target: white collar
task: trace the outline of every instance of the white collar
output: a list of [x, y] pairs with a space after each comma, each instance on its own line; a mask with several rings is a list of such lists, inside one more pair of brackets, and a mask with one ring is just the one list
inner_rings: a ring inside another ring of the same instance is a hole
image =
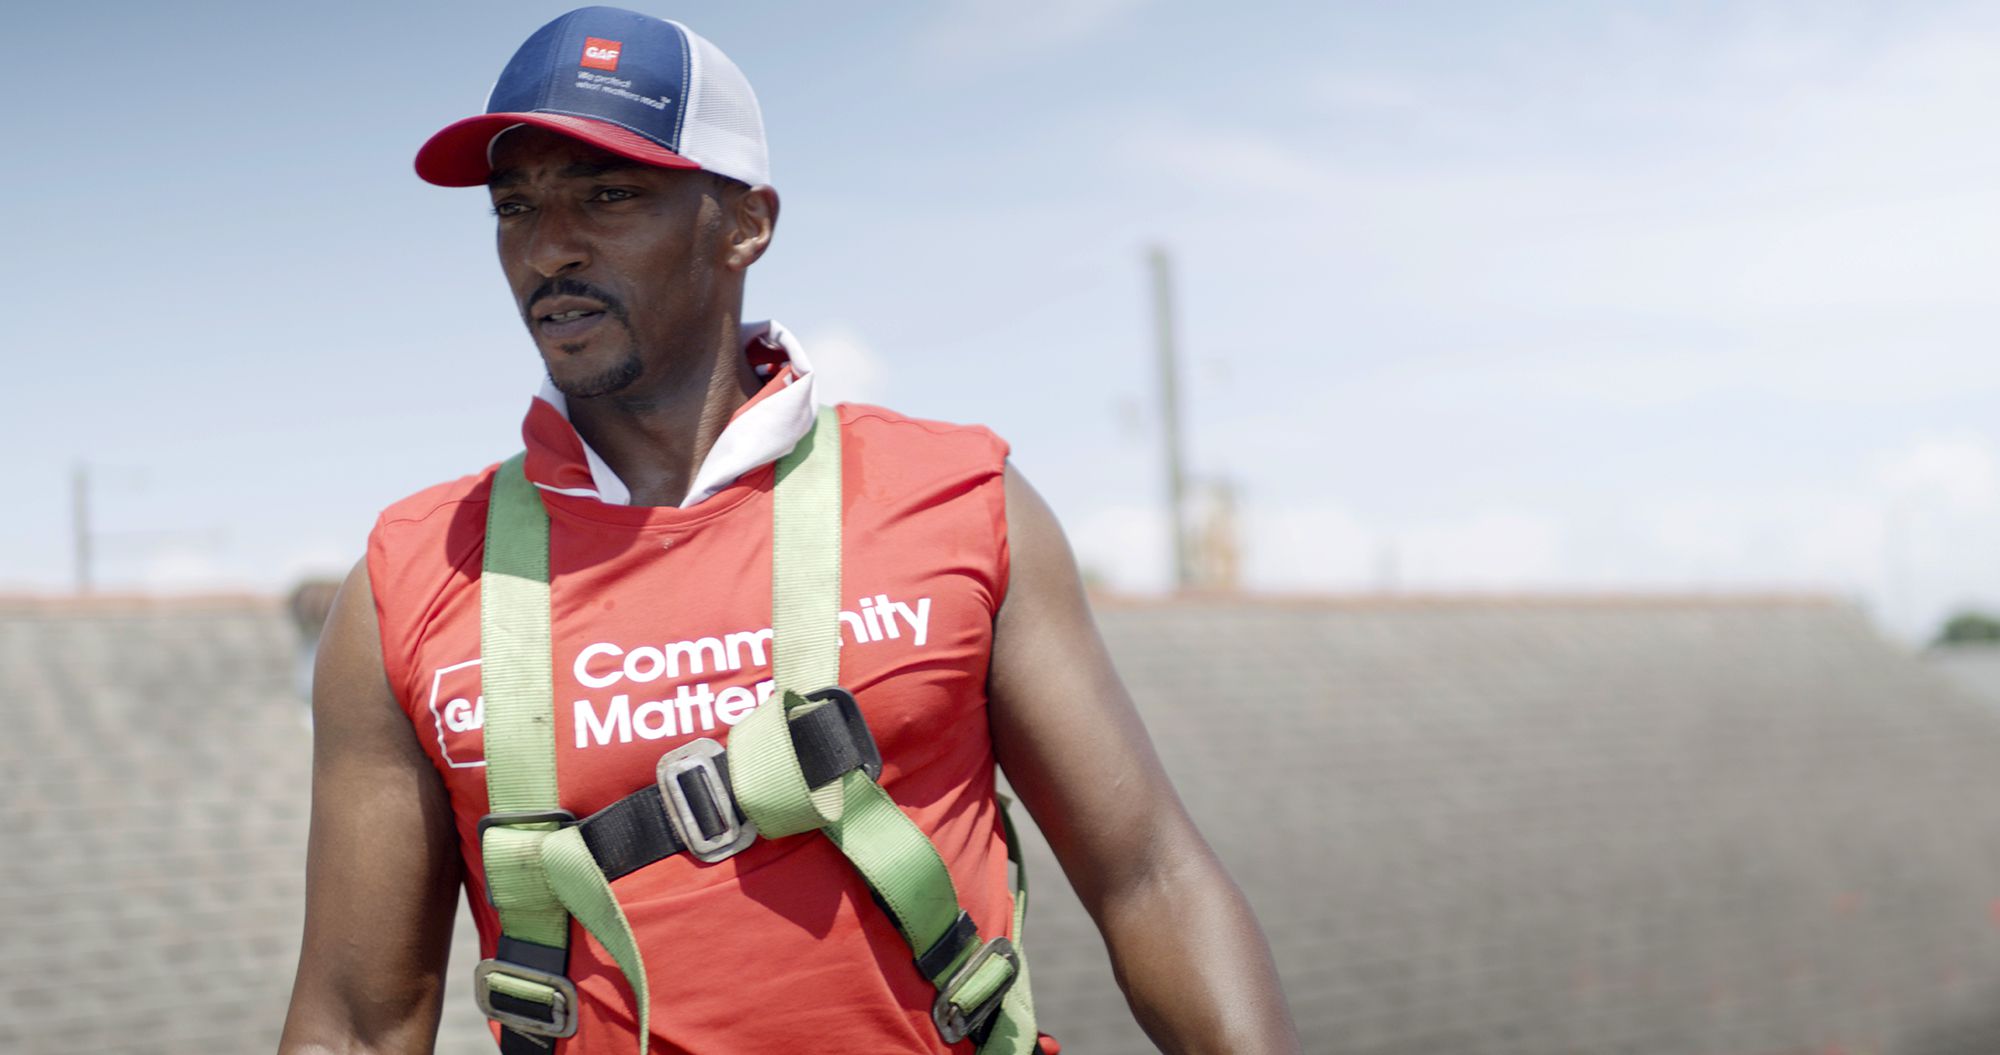
[[[814, 392], [816, 376], [798, 340], [775, 320], [742, 323], [739, 338], [745, 349], [757, 341], [783, 350], [795, 375], [784, 387], [759, 399], [729, 422], [710, 448], [679, 508], [689, 508], [722, 490], [746, 472], [782, 457], [812, 428], [818, 407]], [[630, 491], [604, 460], [578, 435], [594, 486], [592, 490], [537, 486], [614, 505], [631, 505]], [[566, 398], [546, 377], [537, 396], [568, 420]]]

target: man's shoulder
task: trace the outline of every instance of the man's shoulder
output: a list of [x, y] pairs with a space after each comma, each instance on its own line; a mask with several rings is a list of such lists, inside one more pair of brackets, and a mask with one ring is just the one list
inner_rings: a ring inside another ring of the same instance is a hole
[[415, 633], [413, 620], [420, 621], [450, 581], [477, 576], [493, 479], [497, 464], [457, 479], [430, 486], [391, 504], [380, 514], [368, 538], [367, 559], [378, 610], [384, 622], [385, 639]]
[[911, 416], [880, 406], [858, 403], [839, 403], [837, 407], [843, 429], [864, 439], [874, 435], [895, 439], [898, 452], [919, 454], [929, 457], [948, 457], [955, 453], [983, 460], [992, 459], [1004, 460], [1008, 453], [1008, 444], [986, 425], [962, 424]]
[[839, 404], [846, 486], [891, 510], [940, 509], [976, 510], [982, 519], [1002, 508], [1001, 490], [1010, 445], [985, 426], [960, 424], [908, 416], [885, 408], [863, 404]]
[[369, 536], [371, 574], [401, 579], [412, 575], [429, 580], [434, 572], [447, 573], [475, 559], [484, 539], [486, 514], [497, 464], [459, 478], [430, 486], [395, 502], [381, 512]]
[[378, 528], [405, 525], [423, 524], [468, 506], [477, 506], [482, 511], [490, 496], [492, 480], [498, 467], [498, 462], [474, 473], [427, 487], [392, 503], [382, 511], [378, 519]]

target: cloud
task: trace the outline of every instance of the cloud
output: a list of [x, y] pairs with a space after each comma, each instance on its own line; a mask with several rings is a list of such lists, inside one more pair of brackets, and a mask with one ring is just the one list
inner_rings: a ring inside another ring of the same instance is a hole
[[2000, 500], [2000, 466], [1992, 447], [1973, 435], [1926, 438], [1902, 453], [1881, 461], [1879, 475], [1894, 497], [1907, 501], [1936, 503], [1958, 512], [1991, 512]]
[[992, 0], [952, 0], [939, 6], [935, 18], [919, 32], [918, 43], [928, 58], [942, 66], [993, 64], [1038, 55], [1079, 44], [1117, 26], [1150, 0], [1020, 0], [1008, 4]]
[[[1966, 606], [2000, 608], [2000, 442], [1970, 433], [1917, 436], [1849, 462], [1821, 480], [1686, 487], [1619, 494], [1573, 491], [1534, 502], [1472, 504], [1461, 510], [1399, 516], [1355, 503], [1247, 501], [1238, 510], [1244, 588], [1265, 593], [1560, 591], [1668, 592], [1796, 591], [1859, 599], [1890, 633], [1910, 642], [1926, 640], [1950, 611]], [[1079, 516], [1070, 536], [1086, 574], [1118, 591], [1163, 592], [1171, 581], [1169, 535], [1163, 511], [1151, 505], [1112, 505]]]
[[238, 541], [235, 533], [215, 531], [163, 534], [154, 540], [140, 535], [125, 540], [127, 553], [109, 559], [99, 571], [99, 588], [113, 593], [130, 590], [155, 594], [194, 594], [237, 591], [282, 594], [308, 579], [342, 580], [360, 555], [356, 544], [345, 544], [328, 537], [301, 537], [281, 541], [266, 533]]
[[1835, 591], [1864, 597], [1890, 630], [1910, 640], [1925, 639], [1952, 608], [1969, 603], [2000, 606], [2000, 509], [2000, 455], [1991, 439], [1970, 435], [1918, 437], [1854, 464], [1848, 473], [1820, 485], [1665, 494], [1634, 505], [1611, 541], [1617, 555], [1608, 568], [1617, 581], [1643, 581], [1648, 575], [1668, 586], [1741, 587], [1774, 586]]
[[155, 593], [185, 593], [240, 588], [244, 586], [241, 576], [220, 559], [212, 548], [180, 545], [162, 547], [144, 559], [136, 578], [136, 583], [143, 591]]
[[271, 571], [260, 577], [266, 584], [282, 590], [308, 579], [321, 579], [342, 580], [362, 555], [349, 546], [343, 546], [330, 540], [319, 540], [306, 543], [283, 557]]
[[1565, 529], [1557, 516], [1545, 512], [1520, 509], [1480, 509], [1463, 518], [1422, 523], [1406, 533], [1397, 546], [1404, 581], [1411, 586], [1445, 591], [1519, 588], [1562, 584], [1574, 574], [1563, 559]]
[[1242, 551], [1244, 584], [1247, 588], [1276, 592], [1365, 590], [1380, 587], [1395, 574], [1381, 536], [1364, 525], [1350, 509], [1333, 504], [1308, 504], [1296, 506], [1261, 507], [1253, 505], [1242, 512]]
[[1627, 511], [1625, 528], [1632, 532], [1620, 559], [1609, 568], [1619, 579], [1642, 582], [1649, 578], [1675, 588], [1768, 587], [1879, 592], [1883, 584], [1884, 503], [1864, 489], [1791, 488], [1748, 492], [1702, 492], [1662, 495], [1636, 504]]
[[803, 343], [818, 379], [815, 383], [816, 396], [822, 403], [853, 402], [879, 404], [884, 400], [889, 378], [888, 366], [859, 333], [845, 323], [835, 322], [813, 331]]
[[1122, 591], [1161, 591], [1171, 583], [1171, 540], [1165, 510], [1161, 507], [1116, 505], [1097, 508], [1077, 519], [1067, 531], [1079, 568], [1087, 582]]
[[1337, 115], [1393, 115], [1399, 117], [1431, 113], [1435, 105], [1421, 84], [1407, 77], [1349, 69], [1344, 69], [1311, 79], [1304, 96]]
[[1154, 180], [1162, 176], [1201, 188], [1237, 192], [1256, 190], [1293, 194], [1318, 194], [1336, 184], [1335, 174], [1319, 161], [1282, 138], [1247, 129], [1203, 128], [1160, 122], [1137, 124], [1118, 138], [1115, 147], [1122, 163]]
[[[1333, 504], [1313, 503], [1287, 506], [1251, 505], [1238, 513], [1243, 585], [1248, 590], [1277, 593], [1335, 593], [1409, 589], [1453, 591], [1543, 586], [1566, 583], [1562, 554], [1565, 531], [1557, 515], [1518, 509], [1479, 509], [1463, 517], [1438, 517], [1407, 526], [1365, 521], [1350, 508]], [[1171, 581], [1169, 535], [1163, 509], [1122, 506], [1101, 509], [1082, 518], [1072, 536], [1080, 563], [1106, 584], [1121, 590], [1162, 590]]]
[[[1346, 508], [1325, 504], [1271, 507], [1253, 504], [1238, 508], [1236, 529], [1243, 587], [1249, 590], [1282, 593], [1354, 591], [1379, 588], [1395, 569], [1386, 566], [1383, 536], [1367, 528]], [[1168, 590], [1173, 578], [1171, 536], [1164, 506], [1113, 505], [1094, 510], [1077, 519], [1068, 533], [1080, 567], [1091, 582], [1117, 591], [1152, 592]], [[1207, 524], [1199, 498], [1191, 501], [1190, 529], [1199, 537]]]
[[[1258, 589], [1370, 589], [1392, 562], [1407, 589], [1808, 590], [1863, 597], [1903, 636], [1919, 637], [1961, 599], [2000, 601], [2000, 438], [1980, 412], [2000, 390], [2000, 358], [1991, 354], [1996, 246], [2000, 246], [2000, 139], [1978, 136], [2000, 91], [2000, 12], [1970, 6], [1882, 12], [1839, 5], [1634, 12], [1549, 24], [1533, 15], [1481, 21], [1491, 39], [1449, 35], [1368, 55], [1327, 40], [1324, 61], [1268, 64], [1257, 83], [1218, 81], [1212, 107], [1137, 99], [1112, 122], [1092, 111], [1093, 163], [1189, 265], [1187, 345], [1273, 366], [1270, 385], [1229, 426], [1200, 431], [1199, 461], [1242, 474], [1252, 485], [1241, 515], [1247, 583]], [[1156, 512], [1107, 511], [1091, 543], [1108, 569], [1133, 564], [1137, 585], [1164, 581], [1164, 529]], [[1246, 319], [1292, 323], [1297, 355], [1240, 346]]]
[[[1585, 21], [1607, 35], [1588, 58], [1561, 34], [1542, 45], [1493, 51], [1463, 68], [1429, 67], [1400, 51], [1300, 72], [1295, 96], [1304, 108], [1221, 122], [1141, 108], [1105, 147], [1104, 165], [1176, 202], [1173, 217], [1190, 256], [1222, 254], [1280, 211], [1294, 252], [1257, 272], [1299, 304], [1337, 288], [1365, 312], [1405, 314], [1398, 336], [1420, 343], [1427, 329], [1477, 332], [1479, 344], [1522, 357], [1518, 387], [1647, 405], [1727, 391], [1854, 405], [1910, 404], [2000, 389], [2000, 360], [1985, 347], [1993, 311], [1994, 246], [2000, 245], [2000, 140], [1977, 136], [2000, 89], [2000, 32], [1991, 13], [1878, 19], [1818, 10], [1793, 15], [1643, 16]], [[1287, 192], [1281, 206], [1253, 195], [1213, 193], [1227, 188]], [[1266, 238], [1257, 249], [1283, 253], [1285, 242]]]

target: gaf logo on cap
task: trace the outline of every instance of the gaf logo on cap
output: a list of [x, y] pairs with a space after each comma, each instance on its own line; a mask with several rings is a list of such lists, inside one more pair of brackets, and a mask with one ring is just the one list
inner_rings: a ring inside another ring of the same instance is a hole
[[581, 66], [609, 71], [617, 71], [622, 42], [593, 37], [585, 37]]

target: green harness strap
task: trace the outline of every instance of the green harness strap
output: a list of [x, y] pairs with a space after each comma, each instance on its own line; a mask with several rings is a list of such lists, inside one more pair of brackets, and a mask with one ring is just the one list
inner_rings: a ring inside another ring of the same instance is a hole
[[779, 838], [821, 828], [842, 818], [845, 805], [843, 790], [835, 781], [809, 791], [799, 765], [788, 724], [789, 713], [807, 704], [805, 693], [838, 684], [841, 532], [841, 454], [837, 420], [829, 427], [831, 408], [822, 411], [811, 430], [777, 464], [773, 501], [773, 552], [772, 666], [776, 692], [727, 734], [731, 786], [740, 806], [764, 838]]
[[[482, 679], [485, 712], [484, 741], [489, 817], [482, 825], [481, 846], [488, 887], [505, 936], [559, 949], [567, 947], [569, 918], [573, 916], [612, 954], [635, 993], [640, 1055], [647, 1051], [649, 996], [644, 968], [631, 927], [578, 831], [547, 818], [561, 814], [555, 766], [547, 511], [522, 470], [526, 455], [518, 455], [502, 465], [494, 477], [480, 590]], [[554, 1005], [563, 998], [555, 986], [501, 967], [481, 975], [491, 990], [539, 1004]], [[574, 1019], [575, 1007], [556, 1007], [550, 1017]]]
[[[828, 705], [804, 699], [813, 690], [839, 684], [841, 516], [841, 455], [837, 412], [823, 407], [810, 434], [779, 462], [774, 502], [773, 543], [773, 670], [777, 692], [730, 732], [728, 744], [732, 787], [740, 807], [762, 834], [775, 838], [820, 827], [840, 848], [885, 905], [918, 960], [953, 934], [963, 914], [950, 875], [931, 841], [877, 783], [855, 770], [815, 791], [808, 791], [791, 740], [788, 716], [800, 708]], [[1012, 980], [981, 1053], [1028, 1053], [1037, 1039], [1021, 955], [993, 955], [972, 941], [930, 974], [941, 995], [934, 1017], [947, 1014], [947, 1004], [963, 1012], [978, 1008]], [[1025, 878], [1009, 821], [1009, 854], [1017, 867], [1015, 936], [1025, 912]]]
[[[949, 874], [932, 843], [880, 786], [858, 770], [811, 790], [800, 771], [787, 718], [800, 708], [828, 705], [804, 694], [838, 683], [841, 496], [840, 438], [836, 411], [823, 408], [811, 433], [778, 462], [773, 525], [773, 671], [778, 691], [729, 733], [730, 785], [743, 812], [770, 838], [821, 829], [838, 845], [882, 901], [940, 994], [933, 1016], [945, 1030], [1005, 989], [980, 1055], [1028, 1055], [1037, 1039], [1025, 959], [1006, 939], [962, 941], [967, 924]], [[555, 773], [547, 512], [515, 456], [496, 473], [489, 514], [481, 596], [482, 661], [489, 816], [481, 836], [488, 885], [506, 937], [564, 948], [572, 915], [613, 954], [635, 995], [640, 1055], [645, 1055], [649, 1037], [649, 997], [644, 966], [629, 924], [576, 828], [561, 826]], [[493, 991], [547, 1006], [563, 999], [555, 986], [485, 962], [481, 973]], [[1001, 812], [1015, 879], [1014, 942], [1023, 934], [1027, 880], [1004, 799]]]
[[1014, 908], [1011, 935], [1017, 947], [1019, 976], [1005, 994], [996, 1017], [996, 1024], [980, 1049], [981, 1055], [1026, 1055], [1039, 1052], [1037, 1021], [1033, 1004], [1028, 962], [1023, 946], [1028, 899], [1027, 872], [1021, 849], [1021, 842], [1010, 815], [1011, 800], [1003, 795], [999, 796], [1000, 817], [1004, 831], [1009, 861], [1013, 871]]

